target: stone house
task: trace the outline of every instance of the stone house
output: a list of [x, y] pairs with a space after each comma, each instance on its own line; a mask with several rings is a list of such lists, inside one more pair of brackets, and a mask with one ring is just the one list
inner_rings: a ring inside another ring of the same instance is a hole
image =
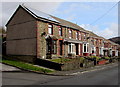
[[92, 32], [88, 33], [90, 34], [90, 40], [89, 38], [90, 42], [89, 40], [90, 45], [89, 48], [90, 46], [89, 50], [90, 48], [89, 54], [97, 56], [118, 56], [118, 47], [119, 45], [115, 43], [110, 41], [110, 40], [104, 38], [97, 35]]
[[111, 40], [104, 40], [104, 51], [103, 49], [104, 56], [118, 56], [118, 47], [119, 45], [110, 41]]
[[99, 36], [95, 34], [92, 32], [88, 33], [90, 34], [89, 44], [90, 43], [89, 49], [90, 49], [89, 53], [90, 55], [99, 56], [103, 55], [103, 47], [104, 49], [103, 44], [103, 39]]
[[29, 61], [30, 62], [34, 60], [36, 58], [48, 59], [49, 58], [56, 58], [64, 56], [64, 57], [73, 56], [90, 56], [90, 55], [95, 53], [96, 56], [100, 56], [100, 54], [103, 54], [102, 49], [104, 48], [103, 43], [103, 39], [91, 32], [87, 31], [79, 26], [75, 24], [65, 20], [52, 16], [43, 12], [38, 11], [35, 9], [28, 7], [20, 5], [19, 6], [15, 12], [6, 25], [7, 29], [6, 48], [6, 54], [9, 55], [22, 56], [23, 60]]

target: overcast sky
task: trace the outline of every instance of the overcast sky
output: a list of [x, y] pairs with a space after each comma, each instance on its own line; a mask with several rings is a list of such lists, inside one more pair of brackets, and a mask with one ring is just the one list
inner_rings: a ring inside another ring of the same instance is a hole
[[[70, 1], [66, 2], [66, 0], [48, 2], [36, 2], [35, 1], [33, 2], [24, 2], [24, 6], [25, 5], [32, 8], [39, 10], [44, 12], [55, 16], [72, 22], [75, 23], [84, 28], [87, 30], [92, 31], [95, 33], [108, 39], [109, 38], [118, 36], [118, 9], [117, 0], [113, 0], [110, 2], [111, 0], [105, 0], [101, 2], [102, 1], [98, 0], [100, 2], [94, 2], [94, 0], [91, 2], [75, 1], [77, 2]], [[2, 26], [4, 26], [7, 22], [18, 6], [18, 5], [23, 3], [23, 2], [19, 2], [16, 0], [13, 1], [15, 2], [10, 2], [12, 0], [9, 0], [9, 3], [7, 0], [4, 0], [4, 3], [3, 0], [0, 4], [0, 9], [2, 6], [2, 16], [0, 16], [0, 20], [2, 20]], [[99, 19], [98, 20], [98, 21], [95, 20]]]

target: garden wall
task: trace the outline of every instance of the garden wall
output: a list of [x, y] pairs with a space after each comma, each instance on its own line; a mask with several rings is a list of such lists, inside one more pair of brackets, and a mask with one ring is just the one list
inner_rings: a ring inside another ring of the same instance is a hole
[[[69, 70], [78, 69], [80, 68], [80, 60], [78, 59], [72, 60], [74, 61], [69, 61], [63, 64], [53, 62], [48, 60], [38, 59], [36, 61], [37, 66], [38, 65], [43, 66], [49, 68], [50, 68], [61, 71], [65, 71]], [[94, 61], [87, 61], [85, 62], [83, 67], [85, 68], [94, 66]]]

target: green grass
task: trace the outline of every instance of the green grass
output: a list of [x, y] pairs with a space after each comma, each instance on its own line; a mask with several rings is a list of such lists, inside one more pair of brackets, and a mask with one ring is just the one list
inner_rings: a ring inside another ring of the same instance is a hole
[[35, 71], [43, 73], [49, 73], [53, 72], [53, 70], [47, 69], [40, 67], [35, 66], [31, 64], [18, 61], [8, 60], [2, 60], [2, 63], [5, 63], [10, 65], [15, 66], [22, 69], [28, 70]]
[[105, 57], [103, 58], [109, 60], [111, 58], [109, 57]]
[[58, 58], [56, 59], [50, 59], [49, 61], [55, 62], [58, 63], [64, 63], [72, 60], [73, 59], [62, 58]]

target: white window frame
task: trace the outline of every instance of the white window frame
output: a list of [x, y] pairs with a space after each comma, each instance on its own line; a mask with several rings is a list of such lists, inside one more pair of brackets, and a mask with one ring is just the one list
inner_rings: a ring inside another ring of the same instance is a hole
[[118, 56], [118, 50], [115, 51], [115, 56]]
[[79, 32], [76, 31], [76, 40], [80, 39], [79, 38]]
[[81, 33], [79, 31], [79, 40], [81, 40]]
[[84, 34], [84, 40], [86, 40], [86, 34]]
[[59, 35], [62, 36], [62, 27], [59, 27]]
[[105, 54], [103, 52], [103, 49], [105, 48], [101, 47], [99, 53], [101, 55]]
[[53, 32], [53, 27], [50, 23], [48, 26], [48, 34], [51, 34], [52, 36]]
[[72, 30], [69, 29], [69, 37], [71, 40], [72, 36]]
[[78, 53], [80, 56], [81, 52], [81, 45], [79, 43], [79, 53]]
[[[89, 46], [88, 48], [89, 44], [90, 43], [86, 43], [86, 44], [83, 44], [83, 53], [90, 53], [89, 52]], [[86, 45], [86, 52], [84, 50], [84, 46]]]
[[[75, 44], [69, 43], [68, 45], [68, 53], [75, 53], [73, 51], [73, 45]], [[69, 46], [71, 46], [71, 48], [70, 50]], [[69, 51], [71, 50], [71, 52]]]

